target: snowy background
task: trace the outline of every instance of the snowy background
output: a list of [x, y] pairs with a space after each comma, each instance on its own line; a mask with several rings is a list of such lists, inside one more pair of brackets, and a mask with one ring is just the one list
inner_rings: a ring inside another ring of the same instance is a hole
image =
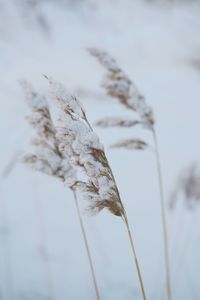
[[[70, 192], [57, 180], [33, 171], [18, 162], [11, 172], [5, 177], [5, 169], [12, 158], [16, 159], [18, 152], [25, 151], [31, 134], [31, 130], [24, 118], [28, 111], [20, 85], [18, 80], [25, 79], [31, 82], [36, 90], [46, 92], [48, 85], [42, 74], [50, 75], [64, 83], [69, 90], [77, 94], [87, 110], [89, 120], [93, 123], [102, 116], [132, 116], [113, 99], [106, 97], [100, 86], [103, 70], [94, 59], [84, 50], [88, 47], [101, 47], [115, 57], [122, 68], [132, 78], [153, 108], [156, 116], [156, 128], [158, 133], [164, 178], [166, 206], [178, 175], [182, 168], [194, 161], [199, 161], [200, 95], [200, 8], [198, 1], [144, 1], [140, 0], [40, 1], [0, 0], [0, 139], [1, 143], [0, 168], [1, 172], [0, 185], [0, 299], [7, 300], [23, 299], [27, 300], [40, 299], [62, 300], [95, 299], [88, 263], [72, 196]], [[137, 152], [107, 149], [110, 144], [123, 137], [142, 137], [152, 145], [150, 133], [137, 129], [96, 129], [104, 144], [129, 216], [149, 300], [165, 300], [162, 233], [155, 158], [151, 151]], [[103, 300], [142, 299], [126, 233], [121, 219], [103, 211], [97, 216], [89, 218], [84, 216], [101, 293]], [[168, 211], [171, 265], [173, 284], [174, 300], [200, 300], [199, 280], [200, 272], [200, 233], [199, 208], [190, 213], [180, 200], [174, 212]]]

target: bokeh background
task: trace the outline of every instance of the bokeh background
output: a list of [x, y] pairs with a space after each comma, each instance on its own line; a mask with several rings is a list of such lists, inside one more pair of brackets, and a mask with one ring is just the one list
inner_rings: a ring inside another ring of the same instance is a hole
[[[31, 82], [36, 90], [46, 93], [48, 86], [43, 74], [49, 75], [64, 83], [69, 90], [79, 96], [84, 105], [91, 123], [104, 116], [116, 116], [131, 117], [131, 113], [105, 94], [100, 84], [104, 71], [86, 51], [87, 47], [96, 47], [107, 50], [136, 84], [154, 109], [162, 162], [170, 243], [170, 253], [174, 300], [200, 300], [199, 278], [200, 274], [200, 222], [198, 205], [191, 211], [186, 208], [180, 198], [173, 212], [168, 209], [168, 203], [177, 178], [182, 168], [194, 161], [199, 161], [200, 93], [200, 1], [162, 0], [153, 1], [133, 0], [42, 0], [0, 0], [0, 168], [1, 172], [0, 185], [0, 300], [35, 300], [41, 299], [64, 300], [95, 299], [88, 263], [72, 195], [60, 182], [55, 179], [33, 171], [19, 162], [19, 156], [26, 150], [32, 132], [24, 117], [28, 112], [19, 80], [25, 79]], [[104, 144], [129, 216], [149, 300], [165, 300], [162, 232], [155, 158], [151, 151], [141, 151], [111, 150], [108, 146], [119, 138], [130, 137], [142, 137], [152, 145], [151, 135], [142, 129], [103, 129], [95, 128]], [[141, 299], [137, 277], [131, 254], [126, 231], [120, 219], [103, 210], [98, 216], [90, 217], [83, 215], [92, 251], [98, 280], [103, 300]]]

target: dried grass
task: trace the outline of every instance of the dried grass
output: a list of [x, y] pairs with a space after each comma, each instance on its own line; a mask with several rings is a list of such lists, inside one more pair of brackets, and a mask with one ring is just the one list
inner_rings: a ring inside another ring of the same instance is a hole
[[[121, 217], [124, 221], [126, 226], [141, 287], [143, 299], [146, 300], [145, 292], [142, 278], [132, 237], [129, 226], [127, 215], [122, 202], [120, 196], [112, 171], [105, 154], [104, 149], [88, 120], [85, 112], [81, 104], [78, 99], [67, 92], [63, 85], [45, 76], [49, 82], [51, 91], [51, 96], [55, 103], [60, 114], [55, 126], [52, 121], [47, 103], [44, 99], [34, 93], [27, 93], [28, 101], [32, 97], [29, 102], [32, 112], [31, 116], [28, 118], [31, 124], [36, 130], [37, 135], [36, 137], [37, 143], [33, 142], [35, 152], [25, 157], [25, 161], [41, 172], [58, 177], [64, 181], [73, 192], [83, 235], [93, 278], [97, 299], [100, 299], [98, 289], [96, 283], [95, 275], [87, 240], [80, 213], [76, 196], [76, 192], [80, 192], [88, 202], [87, 210], [90, 214], [94, 214], [98, 213], [105, 208], [114, 215]], [[80, 171], [84, 174], [86, 180], [81, 180]]]
[[140, 124], [140, 122], [136, 120], [135, 121], [123, 119], [115, 117], [116, 118], [110, 117], [105, 117], [105, 118], [98, 120], [95, 124], [96, 126], [104, 128], [111, 127], [123, 127], [128, 128], [133, 127], [139, 124]]
[[117, 143], [111, 145], [110, 148], [124, 148], [130, 150], [134, 150], [132, 149], [139, 150], [143, 150], [147, 148], [148, 148], [148, 144], [142, 140], [140, 139], [127, 139], [120, 141]]
[[[132, 111], [137, 114], [137, 120], [133, 119], [133, 124], [140, 125], [151, 132], [154, 140], [156, 161], [158, 177], [162, 221], [164, 245], [164, 251], [166, 275], [166, 288], [168, 300], [172, 299], [171, 277], [170, 272], [168, 237], [166, 218], [164, 196], [162, 177], [160, 158], [158, 147], [157, 137], [155, 129], [155, 120], [153, 112], [150, 106], [146, 102], [145, 98], [139, 91], [136, 86], [123, 71], [118, 65], [115, 59], [114, 59], [106, 52], [95, 48], [91, 48], [87, 51], [93, 56], [94, 56], [105, 69], [106, 73], [103, 80], [102, 86], [106, 91], [107, 95], [115, 98], [126, 108]], [[130, 139], [125, 141], [120, 141], [111, 146], [114, 148], [120, 148], [142, 150], [147, 147], [147, 143], [145, 141], [141, 141], [137, 139]], [[110, 127], [110, 123], [114, 125], [114, 122], [106, 121], [103, 118], [96, 123], [102, 127]], [[116, 126], [127, 127], [122, 125], [126, 122], [121, 122], [121, 126], [119, 121]]]
[[170, 202], [170, 209], [174, 209], [177, 202], [179, 198], [182, 198], [187, 209], [191, 210], [195, 209], [198, 204], [199, 206], [200, 200], [200, 168], [198, 163], [192, 163], [183, 170], [182, 171], [177, 180], [177, 182], [172, 194]]
[[72, 167], [62, 154], [59, 148], [59, 144], [56, 135], [57, 132], [52, 120], [46, 98], [34, 92], [30, 85], [26, 82], [22, 83], [25, 93], [25, 97], [31, 109], [31, 114], [27, 119], [35, 130], [36, 136], [32, 141], [34, 148], [34, 153], [29, 154], [24, 156], [23, 161], [28, 164], [36, 170], [44, 173], [48, 175], [57, 177], [64, 182], [68, 177], [68, 186], [72, 189], [81, 229], [83, 236], [84, 241], [89, 262], [91, 272], [97, 300], [100, 300], [100, 296], [95, 273], [92, 259], [85, 230], [83, 221], [81, 216], [77, 197], [75, 192], [70, 184], [71, 175], [73, 179], [75, 175]]

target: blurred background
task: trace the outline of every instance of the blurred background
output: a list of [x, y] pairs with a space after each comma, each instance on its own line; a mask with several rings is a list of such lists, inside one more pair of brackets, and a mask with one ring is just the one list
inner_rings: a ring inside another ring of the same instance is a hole
[[[43, 0], [0, 0], [0, 172], [0, 300], [36, 300], [40, 299], [63, 300], [95, 299], [90, 272], [72, 195], [68, 189], [56, 179], [33, 171], [17, 160], [21, 153], [26, 151], [31, 134], [31, 130], [25, 119], [28, 111], [19, 81], [25, 79], [31, 82], [36, 90], [45, 93], [48, 86], [42, 74], [51, 76], [60, 81], [82, 101], [92, 125], [98, 119], [105, 116], [131, 117], [131, 113], [113, 99], [106, 96], [100, 84], [104, 71], [92, 57], [87, 53], [86, 48], [95, 47], [108, 51], [136, 84], [154, 110], [162, 164], [170, 244], [170, 257], [173, 293], [173, 300], [200, 300], [199, 280], [200, 272], [200, 223], [198, 202], [192, 210], [186, 207], [181, 196], [173, 210], [169, 209], [170, 197], [182, 168], [194, 162], [199, 162], [200, 92], [200, 1], [196, 0]], [[115, 128], [109, 129], [95, 128], [104, 145], [129, 216], [148, 297], [151, 300], [166, 300], [162, 233], [159, 196], [155, 160], [152, 151], [129, 151], [121, 149], [109, 149], [110, 144], [121, 138], [133, 136], [143, 138], [152, 145], [151, 135], [146, 131], [138, 128], [126, 129]], [[98, 216], [88, 217], [83, 214], [100, 289], [103, 300], [141, 299], [137, 276], [133, 263], [126, 231], [120, 218], [111, 215], [106, 211], [102, 211]]]

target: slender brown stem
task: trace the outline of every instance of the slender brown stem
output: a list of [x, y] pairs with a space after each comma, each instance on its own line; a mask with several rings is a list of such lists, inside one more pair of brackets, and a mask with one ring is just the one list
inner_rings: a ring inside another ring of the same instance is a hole
[[5, 179], [11, 172], [15, 166], [21, 154], [22, 153], [20, 149], [18, 149], [13, 155], [7, 164], [4, 168], [1, 174], [1, 178]]
[[[129, 239], [131, 246], [132, 251], [133, 253], [134, 261], [135, 263], [138, 276], [141, 289], [143, 298], [143, 300], [147, 300], [145, 292], [144, 285], [140, 269], [139, 263], [137, 257], [135, 248], [132, 235], [131, 232], [129, 224], [128, 219], [125, 208], [121, 199], [118, 188], [117, 189], [117, 191], [120, 203], [123, 210], [123, 213], [122, 218], [125, 223], [127, 230]], [[117, 187], [117, 186], [114, 175], [110, 166], [108, 162], [108, 166], [110, 170], [111, 175], [116, 186]]]
[[40, 254], [43, 264], [46, 277], [46, 282], [49, 294], [49, 299], [51, 300], [55, 299], [54, 287], [53, 286], [52, 272], [50, 266], [49, 252], [48, 249], [46, 237], [45, 230], [44, 218], [43, 211], [40, 201], [38, 201], [38, 198], [36, 194], [34, 201], [34, 203], [39, 230], [40, 236], [40, 240], [39, 244], [40, 248]]
[[92, 277], [95, 290], [96, 295], [96, 299], [99, 300], [100, 300], [100, 295], [99, 291], [95, 274], [94, 267], [91, 254], [90, 251], [87, 237], [83, 222], [83, 221], [80, 210], [76, 193], [73, 189], [73, 193], [76, 207], [79, 219], [81, 229], [83, 237], [86, 250], [90, 267]]
[[[140, 269], [139, 263], [137, 257], [135, 248], [131, 232], [128, 220], [127, 214], [120, 196], [118, 188], [117, 188], [116, 192], [117, 192], [120, 203], [123, 211], [122, 218], [124, 221], [127, 229], [128, 235], [132, 250], [135, 263], [138, 276], [140, 285], [143, 298], [143, 300], [147, 300], [145, 292], [144, 285]], [[114, 182], [116, 187], [118, 187], [117, 186], [114, 175], [107, 159], [106, 157], [107, 163], [107, 165], [110, 171], [110, 173]], [[86, 120], [88, 125], [92, 131], [94, 131], [93, 130], [90, 124], [86, 118]]]
[[165, 209], [164, 196], [163, 186], [162, 177], [161, 166], [159, 152], [158, 146], [157, 137], [155, 130], [153, 129], [152, 131], [155, 144], [155, 150], [157, 166], [158, 178], [159, 187], [160, 197], [161, 209], [162, 225], [163, 229], [164, 247], [165, 264], [166, 274], [166, 288], [167, 292], [168, 300], [172, 300], [171, 278], [170, 273], [169, 250], [168, 235]]
[[143, 298], [143, 300], [147, 300], [145, 292], [144, 284], [143, 281], [139, 264], [137, 257], [137, 256], [134, 244], [133, 239], [130, 228], [128, 220], [126, 213], [127, 212], [125, 212], [123, 220], [124, 220], [127, 230], [129, 239], [131, 246], [132, 251], [137, 272], [139, 280], [141, 290]]

